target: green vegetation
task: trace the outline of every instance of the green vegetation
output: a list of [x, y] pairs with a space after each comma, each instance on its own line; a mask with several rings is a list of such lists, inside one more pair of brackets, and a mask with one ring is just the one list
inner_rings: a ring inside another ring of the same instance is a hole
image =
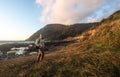
[[118, 20], [120, 19], [120, 10], [116, 12], [110, 16], [106, 19], [104, 19], [103, 18], [102, 23], [104, 22], [104, 23], [113, 21]]
[[49, 24], [47, 25], [43, 28], [39, 30], [35, 33], [29, 38], [26, 40], [32, 40], [33, 41], [37, 38], [38, 38], [40, 33], [43, 34], [44, 38], [47, 40], [51, 41], [58, 40], [62, 40], [68, 37], [73, 37], [79, 34], [80, 34], [86, 30], [87, 30], [93, 26], [97, 25], [97, 23], [87, 23], [85, 24], [80, 24], [68, 25], [54, 24]]
[[[97, 77], [101, 76], [102, 77], [106, 76], [107, 77], [119, 77], [120, 75], [120, 69], [117, 68], [120, 68], [120, 62], [119, 64], [116, 62], [120, 60], [120, 57], [119, 59], [114, 56], [109, 54], [109, 52], [107, 53], [100, 54], [98, 55], [99, 54], [86, 55], [86, 56], [82, 58], [78, 55], [74, 55], [69, 57], [69, 58], [67, 57], [66, 59], [60, 58], [53, 61], [49, 61], [45, 63], [41, 64], [41, 66], [39, 66], [36, 68], [32, 68], [29, 72], [25, 74], [25, 76], [30, 77], [86, 77], [90, 76]], [[111, 61], [110, 59], [116, 59], [115, 61]], [[43, 70], [41, 71], [36, 71], [38, 70]]]
[[96, 37], [92, 39], [91, 42], [92, 42], [94, 46], [92, 46], [96, 48], [94, 49], [97, 49], [102, 50], [100, 49], [105, 50], [107, 50], [120, 51], [120, 19], [119, 21], [120, 17], [120, 13], [119, 10], [116, 14], [115, 12], [115, 15], [113, 15], [107, 19], [106, 20], [106, 21], [110, 21], [112, 19], [116, 19], [116, 21], [107, 22], [105, 23], [106, 22], [101, 22], [100, 25], [96, 30], [96, 34], [94, 36]]
[[[33, 63], [29, 62], [27, 62], [24, 64], [19, 65], [7, 68], [0, 71], [0, 77], [18, 77], [69, 77], [86, 77], [90, 76], [97, 77], [119, 77], [120, 75], [120, 62], [119, 64], [120, 57], [119, 57], [113, 53], [106, 51], [107, 52], [97, 54], [95, 53], [79, 54], [61, 57], [59, 56], [55, 57], [55, 59], [47, 60], [40, 64]], [[83, 55], [85, 56], [80, 56]]]
[[120, 19], [120, 13], [119, 15], [120, 11], [118, 11], [116, 12], [107, 19], [112, 21]]

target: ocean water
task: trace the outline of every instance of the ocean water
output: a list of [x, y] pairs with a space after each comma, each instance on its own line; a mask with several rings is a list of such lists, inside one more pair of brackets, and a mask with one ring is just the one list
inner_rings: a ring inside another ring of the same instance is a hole
[[[6, 52], [8, 53], [2, 53], [5, 52], [0, 50], [0, 60], [6, 60], [20, 56], [25, 56], [25, 53], [29, 52], [27, 50], [30, 48], [27, 46], [23, 47], [25, 46], [21, 47], [13, 47], [8, 51]], [[35, 42], [33, 41], [0, 41], [0, 46], [4, 44], [30, 44], [30, 45]], [[30, 55], [33, 54], [37, 54], [35, 53], [30, 53]]]
[[21, 55], [25, 53], [26, 52], [25, 49], [30, 49], [27, 47], [12, 47], [14, 48], [10, 48], [12, 49], [6, 53], [9, 54], [14, 53], [16, 55]]
[[0, 41], [0, 45], [6, 44], [10, 44], [15, 43], [22, 44], [26, 43], [24, 44], [34, 43], [34, 41]]

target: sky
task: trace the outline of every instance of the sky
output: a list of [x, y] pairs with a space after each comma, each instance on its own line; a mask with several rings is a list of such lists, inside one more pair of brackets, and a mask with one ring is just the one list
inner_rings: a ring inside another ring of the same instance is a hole
[[28, 38], [34, 33], [38, 30], [42, 28], [47, 24], [54, 23], [66, 24], [83, 23], [96, 22], [100, 21], [105, 18], [106, 18], [116, 11], [119, 10], [120, 10], [120, 0], [0, 0], [0, 40], [24, 40]]

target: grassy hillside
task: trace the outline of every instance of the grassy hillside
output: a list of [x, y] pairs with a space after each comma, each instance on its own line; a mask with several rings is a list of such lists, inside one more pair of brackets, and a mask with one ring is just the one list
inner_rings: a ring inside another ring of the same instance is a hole
[[67, 26], [59, 24], [51, 24], [47, 25], [43, 28], [39, 30], [31, 36], [29, 36], [31, 37], [26, 40], [32, 40], [33, 41], [37, 38], [38, 38], [40, 33], [44, 35], [44, 38], [50, 39], [54, 39], [52, 40], [57, 39], [58, 39], [60, 35], [58, 35], [62, 33], [61, 32], [65, 30], [67, 27]]
[[49, 24], [47, 25], [43, 28], [39, 30], [35, 33], [29, 38], [26, 40], [34, 40], [39, 37], [40, 32], [42, 35], [43, 33], [44, 38], [47, 40], [52, 40], [50, 41], [56, 40], [60, 40], [64, 39], [68, 37], [72, 37], [77, 35], [78, 34], [79, 34], [93, 26], [94, 26], [98, 23], [88, 23], [86, 24], [80, 24], [68, 25], [54, 24]]
[[[118, 12], [116, 13], [113, 14], [113, 15], [107, 19], [105, 19], [103, 23], [103, 20], [98, 26], [94, 27], [80, 35], [76, 37], [77, 39], [74, 43], [68, 44], [65, 46], [58, 46], [59, 49], [55, 51], [45, 55], [45, 58], [43, 62], [38, 64], [36, 63], [35, 62], [34, 64], [35, 56], [24, 57], [8, 61], [4, 62], [0, 62], [0, 77], [43, 77], [120, 77], [120, 19], [118, 18], [120, 14], [120, 12]], [[113, 16], [114, 18], [114, 14], [115, 14], [116, 17], [115, 18], [111, 20], [112, 16]]]
[[95, 48], [98, 49], [100, 48], [101, 51], [101, 49], [104, 50], [110, 50], [117, 51], [118, 50], [119, 52], [120, 48], [120, 11], [118, 11], [112, 15], [107, 19], [106, 19], [100, 23], [99, 27], [96, 28], [96, 31], [94, 35], [92, 41], [91, 39], [91, 43], [93, 43]]

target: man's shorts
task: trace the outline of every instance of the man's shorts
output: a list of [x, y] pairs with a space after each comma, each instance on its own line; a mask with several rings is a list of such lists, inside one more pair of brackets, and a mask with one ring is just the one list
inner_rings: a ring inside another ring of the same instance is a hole
[[36, 46], [37, 51], [39, 48], [43, 53], [44, 49], [44, 48], [39, 46]]

